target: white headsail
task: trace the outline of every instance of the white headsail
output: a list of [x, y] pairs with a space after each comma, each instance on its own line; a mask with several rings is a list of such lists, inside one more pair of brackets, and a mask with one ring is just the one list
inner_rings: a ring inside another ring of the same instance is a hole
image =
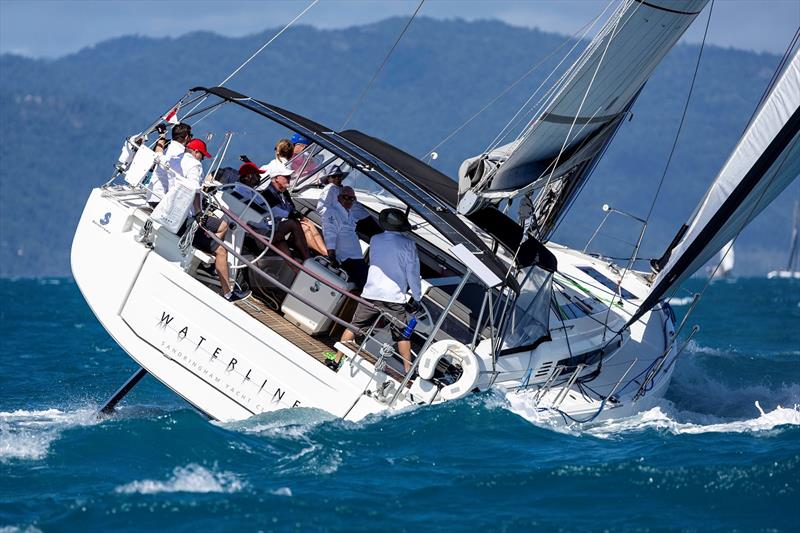
[[657, 302], [670, 289], [689, 277], [733, 238], [800, 174], [800, 48], [795, 53], [772, 87], [734, 150], [696, 210], [692, 219], [681, 229], [670, 250], [658, 262], [659, 271], [651, 291], [634, 320]]
[[[533, 189], [553, 185], [549, 193], [552, 206], [545, 207], [551, 224], [585, 178], [654, 69], [705, 6], [708, 0], [625, 0], [562, 78], [533, 120], [519, 138], [513, 142], [464, 162], [459, 172], [459, 211], [469, 213], [488, 203], [526, 193]], [[540, 215], [536, 224], [548, 224]], [[542, 237], [547, 230], [538, 232]]]

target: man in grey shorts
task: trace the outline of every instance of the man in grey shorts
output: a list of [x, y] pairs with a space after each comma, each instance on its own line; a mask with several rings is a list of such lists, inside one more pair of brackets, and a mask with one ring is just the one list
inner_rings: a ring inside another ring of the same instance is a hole
[[[370, 243], [370, 265], [366, 282], [361, 297], [371, 303], [373, 307], [358, 303], [352, 322], [354, 329], [367, 331], [378, 316], [382, 312], [392, 317], [390, 326], [393, 340], [397, 343], [397, 351], [403, 359], [405, 371], [409, 371], [411, 367], [411, 343], [402, 334], [412, 315], [418, 311], [421, 294], [421, 283], [419, 259], [414, 241], [406, 234], [411, 228], [404, 212], [395, 208], [387, 208], [380, 213], [379, 222], [385, 231], [372, 237]], [[343, 353], [337, 352], [334, 359], [327, 359], [325, 364], [334, 370], [338, 369]], [[345, 343], [355, 338], [355, 331], [347, 329], [340, 340]], [[412, 299], [407, 302], [406, 293], [411, 290]]]

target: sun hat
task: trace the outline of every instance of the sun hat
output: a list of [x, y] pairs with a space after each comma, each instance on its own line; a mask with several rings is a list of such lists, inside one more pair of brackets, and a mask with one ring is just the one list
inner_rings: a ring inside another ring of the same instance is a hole
[[385, 230], [390, 231], [403, 232], [412, 230], [406, 215], [402, 210], [395, 208], [387, 208], [380, 212], [379, 219], [380, 224]]
[[186, 144], [185, 148], [189, 150], [193, 150], [200, 151], [205, 157], [209, 158], [213, 157], [208, 151], [205, 142], [199, 139], [192, 139]]

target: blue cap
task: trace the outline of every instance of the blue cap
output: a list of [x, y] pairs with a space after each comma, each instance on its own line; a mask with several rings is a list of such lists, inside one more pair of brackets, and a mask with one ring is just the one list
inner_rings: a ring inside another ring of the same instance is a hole
[[299, 144], [310, 145], [311, 141], [306, 137], [298, 133], [296, 133], [291, 137], [290, 141], [294, 144]]

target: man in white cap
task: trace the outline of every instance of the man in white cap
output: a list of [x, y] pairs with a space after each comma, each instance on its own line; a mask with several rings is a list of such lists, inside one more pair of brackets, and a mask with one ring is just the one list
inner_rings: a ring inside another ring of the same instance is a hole
[[[385, 232], [372, 236], [370, 250], [370, 262], [366, 284], [365, 285], [361, 297], [371, 303], [372, 307], [359, 303], [356, 309], [351, 323], [355, 330], [367, 331], [382, 312], [391, 317], [390, 330], [407, 373], [411, 367], [411, 340], [403, 334], [412, 317], [418, 311], [421, 297], [421, 286], [420, 265], [415, 242], [405, 233], [411, 230], [407, 217], [401, 209], [389, 208], [380, 212], [379, 221]], [[327, 359], [325, 364], [334, 371], [338, 370], [343, 353], [337, 352], [333, 359]], [[357, 332], [349, 329], [341, 337], [342, 342], [353, 340]], [[411, 290], [411, 300], [407, 300], [406, 293]]]
[[[295, 248], [300, 255], [301, 263], [311, 256], [308, 243], [300, 221], [302, 215], [296, 208], [288, 191], [289, 182], [292, 170], [276, 159], [272, 161], [264, 168], [270, 179], [262, 194], [271, 208], [276, 225], [272, 242], [285, 253], [289, 254], [287, 238], [293, 243]], [[294, 271], [296, 268], [290, 265]]]

